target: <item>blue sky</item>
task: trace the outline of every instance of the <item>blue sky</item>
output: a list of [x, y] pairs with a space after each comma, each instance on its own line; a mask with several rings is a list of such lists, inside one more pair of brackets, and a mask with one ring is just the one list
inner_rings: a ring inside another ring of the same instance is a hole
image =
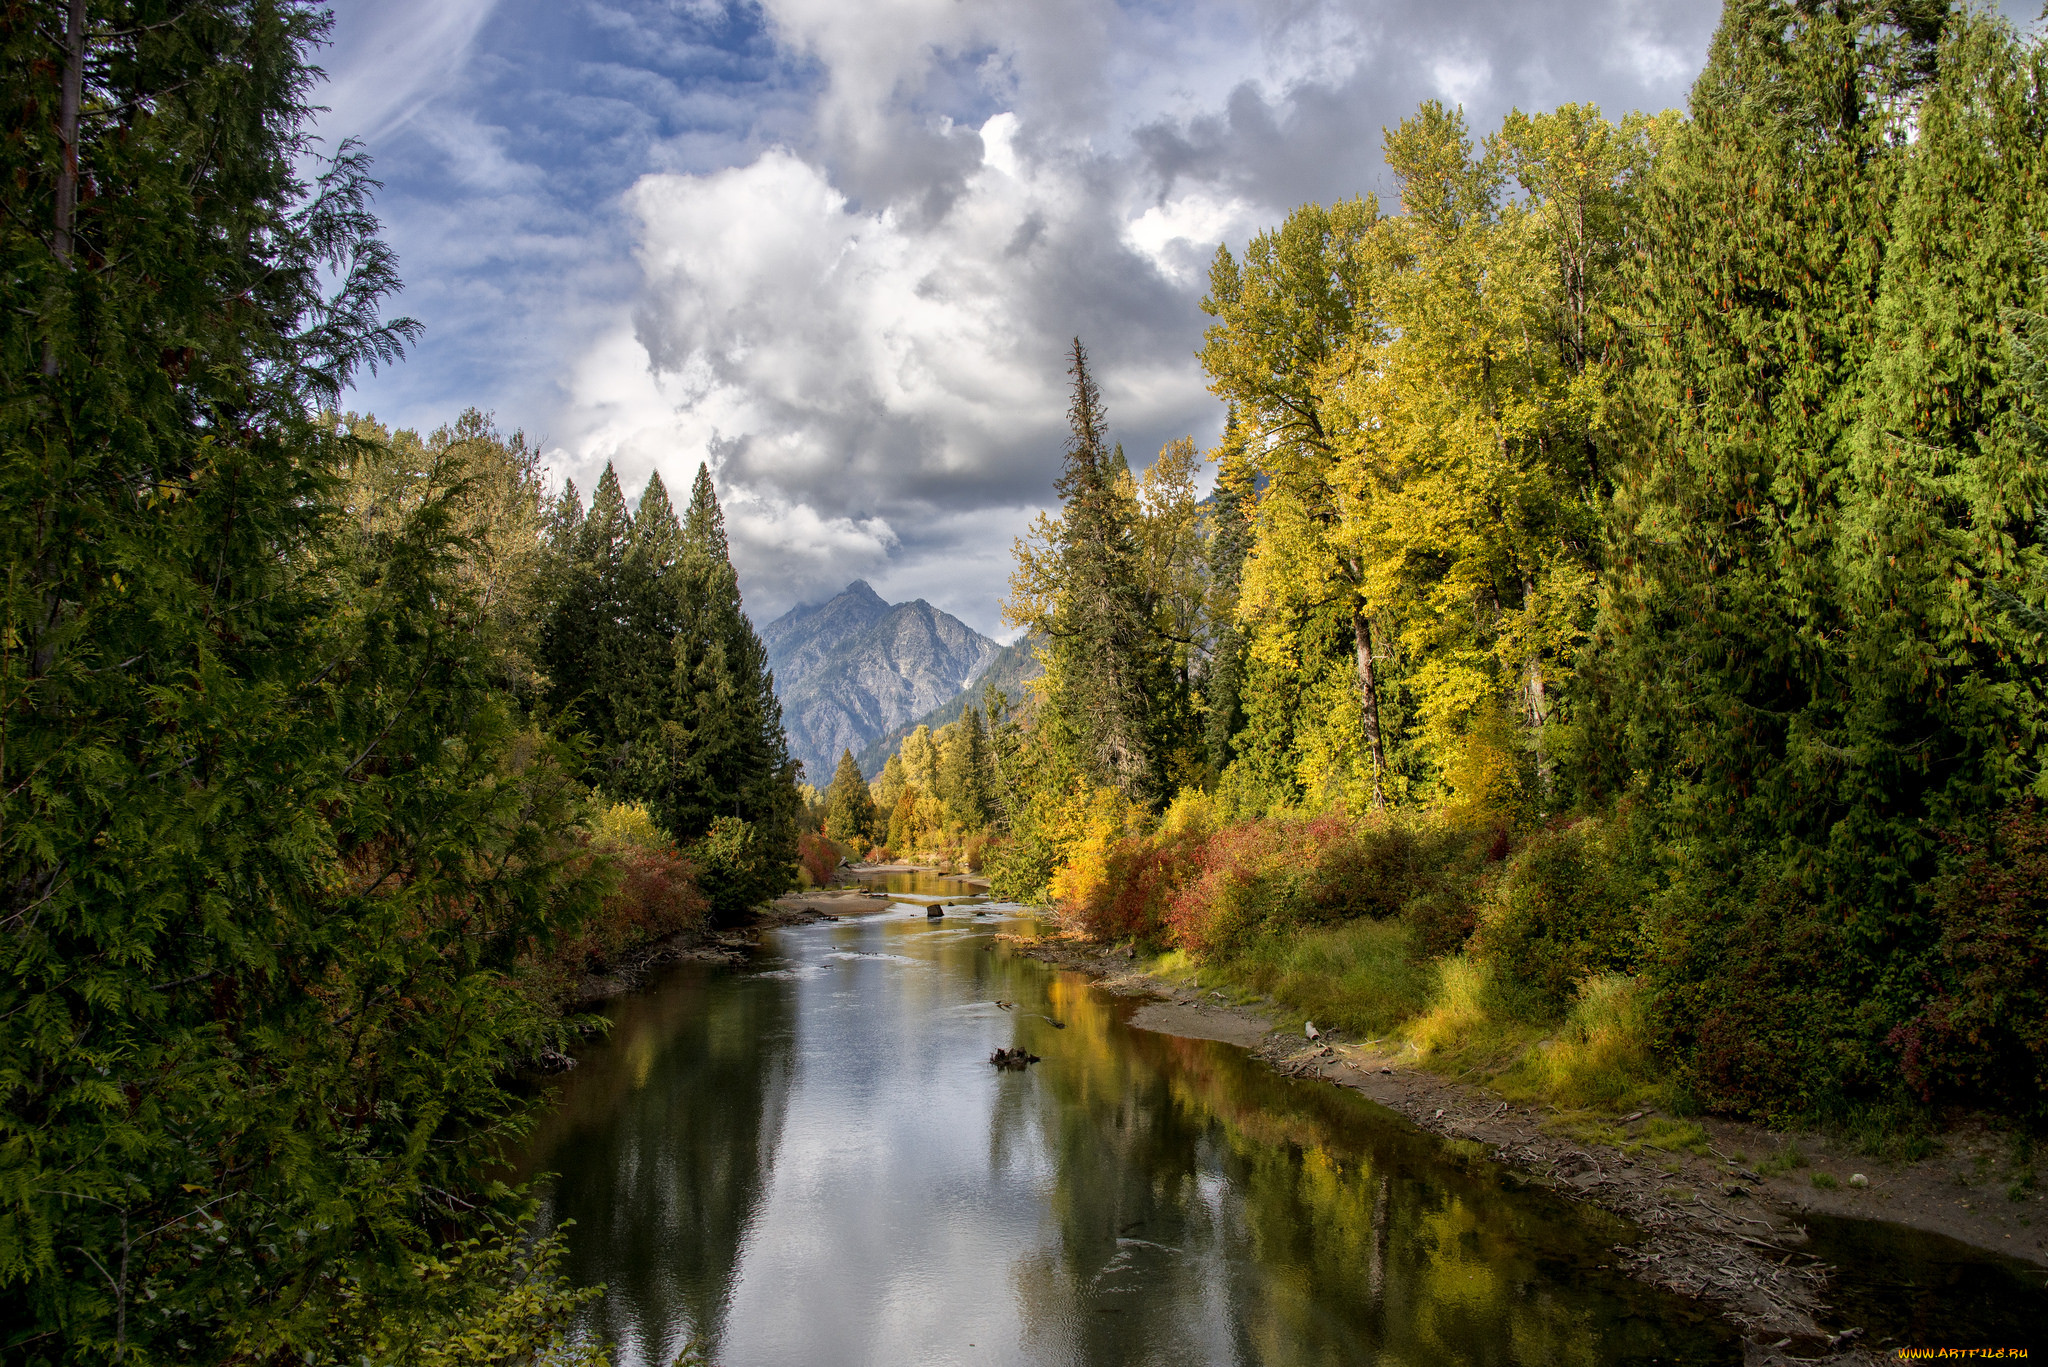
[[1206, 263], [1218, 240], [1237, 245], [1299, 203], [1387, 189], [1379, 133], [1428, 97], [1461, 102], [1482, 132], [1508, 110], [1590, 99], [1609, 113], [1683, 105], [1719, 10], [1696, 0], [1227, 0], [1117, 4], [1100, 0], [349, 0], [338, 6], [321, 134], [363, 138], [387, 187], [378, 202], [409, 287], [398, 305], [427, 326], [410, 359], [361, 384], [353, 405], [392, 424], [431, 428], [473, 404], [545, 441], [551, 470], [587, 491], [608, 459], [634, 493], [655, 469], [675, 490], [707, 459], [717, 477], [750, 610], [761, 621], [864, 576], [892, 601], [920, 596], [996, 633], [1011, 540], [1051, 494], [1065, 409], [1062, 345], [1077, 332], [1090, 347], [1118, 436], [1137, 462], [1183, 433], [1211, 441], [1222, 419], [1194, 361]]

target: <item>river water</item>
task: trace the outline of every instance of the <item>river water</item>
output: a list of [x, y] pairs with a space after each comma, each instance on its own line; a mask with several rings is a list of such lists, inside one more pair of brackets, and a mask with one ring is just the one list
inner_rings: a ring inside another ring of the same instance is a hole
[[[1428, 1137], [1358, 1095], [1325, 1083], [1281, 1078], [1231, 1046], [1149, 1033], [1126, 1023], [1134, 1006], [1016, 952], [1000, 935], [1034, 936], [1040, 924], [1019, 908], [898, 905], [871, 915], [774, 931], [744, 969], [679, 965], [650, 991], [609, 1005], [615, 1028], [561, 1081], [523, 1167], [557, 1174], [545, 1187], [544, 1223], [569, 1227], [569, 1277], [610, 1288], [583, 1328], [616, 1343], [618, 1362], [666, 1367], [692, 1343], [722, 1367], [860, 1364], [1583, 1364], [1740, 1362], [1734, 1334], [1690, 1303], [1632, 1282], [1613, 1267], [1612, 1247], [1631, 1233], [1604, 1213], [1520, 1186], [1477, 1148]], [[2019, 1284], [1948, 1273], [1938, 1287], [1918, 1264], [1897, 1263], [1937, 1308], [1975, 1287], [1987, 1312]], [[1043, 1060], [1021, 1073], [991, 1067], [990, 1051], [1020, 1045]], [[942, 886], [898, 882], [906, 896]]]

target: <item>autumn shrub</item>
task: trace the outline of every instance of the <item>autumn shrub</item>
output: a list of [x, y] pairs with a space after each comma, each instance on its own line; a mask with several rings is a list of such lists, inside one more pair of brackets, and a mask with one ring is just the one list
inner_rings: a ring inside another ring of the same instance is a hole
[[1279, 816], [1236, 823], [1219, 830], [1200, 845], [1198, 863], [1164, 912], [1173, 940], [1196, 955], [1235, 954], [1250, 948], [1258, 936], [1337, 919], [1316, 897], [1330, 895], [1332, 885], [1317, 876], [1323, 852], [1351, 838], [1350, 824], [1341, 811], [1310, 817]]
[[831, 884], [842, 857], [839, 847], [821, 832], [805, 831], [798, 836], [799, 859], [802, 871], [809, 879], [812, 886], [822, 887]]
[[975, 832], [965, 837], [962, 843], [961, 862], [971, 872], [979, 874], [983, 869], [987, 847], [991, 837], [985, 832]]
[[1479, 885], [1475, 879], [1455, 876], [1441, 876], [1434, 879], [1402, 907], [1402, 918], [1411, 928], [1411, 948], [1418, 959], [1432, 959], [1463, 951], [1477, 926]]
[[1484, 909], [1474, 944], [1474, 954], [1492, 966], [1494, 982], [1513, 1011], [1537, 1020], [1558, 1020], [1570, 1006], [1581, 982], [1598, 973], [1632, 972], [1638, 961], [1641, 915], [1632, 883], [1615, 869], [1594, 822], [1587, 820], [1535, 834], [1513, 857]]
[[1122, 939], [1155, 935], [1167, 899], [1178, 885], [1190, 841], [1166, 827], [1153, 834], [1145, 833], [1145, 813], [1115, 789], [1105, 787], [1077, 797], [1069, 808], [1067, 850], [1049, 885], [1053, 905], [1067, 925], [1092, 939]]
[[1924, 1101], [1952, 1100], [1997, 1106], [2036, 1122], [2048, 1114], [2048, 821], [2031, 801], [1994, 822], [1990, 840], [1949, 839], [1950, 867], [1928, 889], [1938, 937], [1926, 976], [1930, 997], [1913, 1019], [1889, 1032], [1904, 1080]]
[[696, 867], [657, 828], [646, 808], [639, 804], [616, 804], [599, 811], [588, 823], [587, 843], [593, 859], [601, 862], [612, 873], [612, 888], [575, 937], [559, 945], [551, 957], [569, 970], [605, 969], [616, 955], [702, 925], [709, 903], [699, 885]]

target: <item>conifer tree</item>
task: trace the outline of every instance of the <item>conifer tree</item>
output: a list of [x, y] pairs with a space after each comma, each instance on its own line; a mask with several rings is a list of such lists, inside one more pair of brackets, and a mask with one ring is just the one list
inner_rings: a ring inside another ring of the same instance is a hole
[[451, 1243], [519, 1216], [493, 1165], [520, 1105], [500, 1079], [561, 1034], [517, 985], [519, 953], [573, 925], [589, 894], [567, 872], [565, 784], [506, 698], [492, 614], [460, 529], [471, 493], [455, 478], [411, 489], [401, 516], [339, 516], [349, 443], [331, 412], [361, 367], [396, 358], [414, 327], [380, 314], [398, 279], [372, 213], [368, 161], [349, 144], [323, 165], [307, 132], [324, 15], [300, 3], [16, 4], [0, 15], [0, 87], [10, 132], [0, 143], [0, 244], [9, 282], [0, 346], [0, 924], [0, 1319], [10, 1362], [361, 1361], [387, 1325], [479, 1301]]
[[854, 848], [857, 854], [876, 839], [877, 814], [869, 788], [850, 750], [845, 749], [825, 798], [826, 812], [823, 831], [828, 838]]
[[[707, 467], [700, 465], [683, 523], [675, 572], [679, 586], [679, 626], [673, 641], [669, 708], [649, 746], [643, 784], [658, 820], [681, 842], [698, 840], [720, 819], [747, 823], [761, 848], [760, 866], [780, 871], [748, 890], [763, 898], [783, 889], [794, 854], [800, 809], [796, 762], [790, 758], [764, 647], [742, 609], [736, 573], [730, 561], [723, 519]], [[735, 915], [743, 907], [723, 907], [723, 914]]]
[[[1744, 0], [1727, 6], [1684, 126], [1675, 133], [1646, 197], [1635, 392], [1639, 423], [1622, 470], [1600, 642], [1606, 732], [1594, 752], [1647, 775], [1687, 859], [1657, 969], [1670, 985], [1666, 1026], [1701, 1095], [1730, 1110], [1771, 1110], [1823, 1092], [1838, 1095], [1883, 1085], [1873, 1028], [1902, 1018], [1908, 961], [1891, 960], [1920, 920], [1911, 884], [1928, 871], [1927, 783], [1952, 775], [1961, 737], [1872, 677], [1916, 672], [1897, 640], [1873, 641], [1850, 586], [1866, 545], [1889, 556], [1898, 528], [1856, 506], [1913, 468], [1901, 463], [1856, 487], [1859, 449], [1868, 449], [1887, 260], [1915, 147], [1903, 124], [1938, 77], [1947, 4], [1846, 2], [1827, 6]], [[1926, 390], [1887, 415], [1911, 437], [1950, 435], [1923, 425], [1946, 404], [1927, 405]], [[1945, 269], [1948, 252], [1919, 235], [1910, 272]], [[1916, 342], [1935, 319], [1909, 316], [1881, 350]]]
[[948, 728], [940, 759], [939, 792], [949, 821], [965, 831], [984, 830], [990, 822], [994, 806], [992, 796], [993, 779], [987, 734], [980, 711], [970, 704], [958, 721]]
[[1063, 501], [1058, 520], [1039, 519], [1031, 544], [1020, 543], [1006, 619], [1046, 637], [1046, 721], [1076, 772], [1095, 782], [1114, 784], [1142, 803], [1159, 804], [1166, 794], [1169, 734], [1156, 704], [1172, 693], [1170, 656], [1162, 647], [1146, 589], [1136, 489], [1121, 447], [1109, 444], [1104, 408], [1079, 338], [1074, 339], [1068, 372], [1073, 379], [1069, 440], [1056, 490]]

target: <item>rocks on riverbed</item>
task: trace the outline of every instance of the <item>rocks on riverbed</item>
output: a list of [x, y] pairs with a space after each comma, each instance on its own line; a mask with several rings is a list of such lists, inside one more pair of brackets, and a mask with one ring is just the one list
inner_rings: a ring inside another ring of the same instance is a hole
[[991, 1054], [989, 1062], [999, 1069], [1020, 1070], [1041, 1061], [1040, 1057], [1030, 1053], [1022, 1047], [1007, 1049], [999, 1048]]

